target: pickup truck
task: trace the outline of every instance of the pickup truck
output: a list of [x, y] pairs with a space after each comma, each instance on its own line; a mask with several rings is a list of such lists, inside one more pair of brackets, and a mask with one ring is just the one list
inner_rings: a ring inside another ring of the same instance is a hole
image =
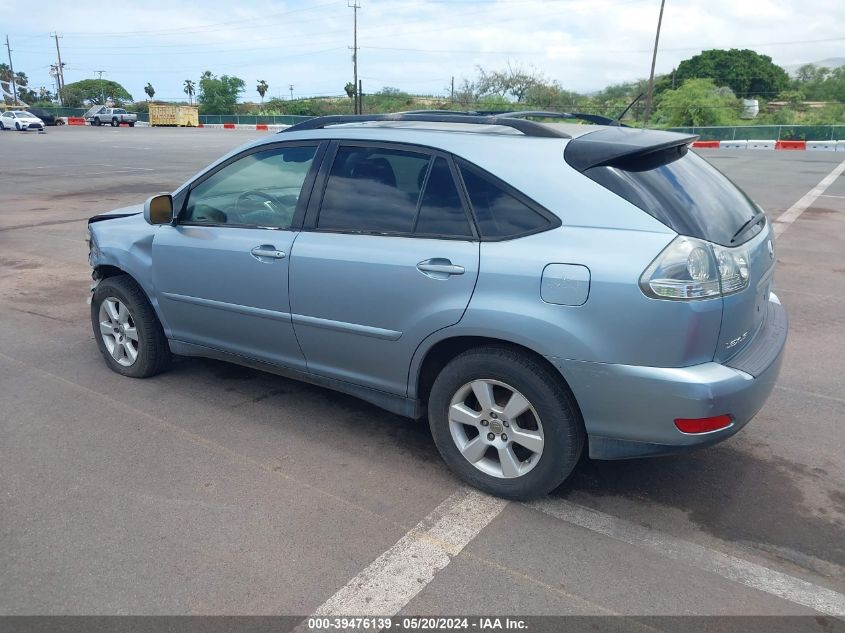
[[112, 126], [117, 126], [123, 123], [127, 123], [130, 127], [134, 127], [137, 117], [136, 113], [129, 113], [123, 108], [102, 107], [92, 108], [85, 114], [85, 121], [95, 126], [100, 126], [107, 122]]

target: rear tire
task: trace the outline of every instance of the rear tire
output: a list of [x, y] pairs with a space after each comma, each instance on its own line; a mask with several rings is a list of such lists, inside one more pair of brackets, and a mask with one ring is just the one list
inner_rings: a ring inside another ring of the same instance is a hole
[[130, 127], [134, 127], [135, 125], [135, 123], [133, 122], [129, 122], [128, 125]]
[[105, 279], [99, 283], [94, 292], [91, 305], [91, 319], [95, 340], [109, 368], [121, 375], [138, 378], [150, 377], [166, 369], [169, 364], [171, 356], [167, 340], [160, 323], [145, 293], [135, 281], [126, 274]]
[[469, 350], [453, 359], [437, 376], [429, 397], [429, 422], [434, 440], [444, 460], [457, 475], [468, 483], [488, 493], [511, 499], [525, 499], [544, 495], [556, 488], [569, 476], [579, 459], [584, 443], [583, 423], [573, 397], [560, 377], [531, 355], [508, 347], [486, 346]]
[[115, 118], [113, 118], [111, 122], [111, 126], [114, 127], [119, 127], [119, 121]]

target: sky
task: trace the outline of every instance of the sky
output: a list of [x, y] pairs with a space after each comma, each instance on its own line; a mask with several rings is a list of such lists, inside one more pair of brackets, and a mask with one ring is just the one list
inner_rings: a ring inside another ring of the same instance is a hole
[[[93, 13], [78, 3], [48, 0], [16, 12], [15, 20], [2, 19], [0, 36], [9, 34], [15, 70], [27, 73], [31, 87], [54, 85], [48, 69], [56, 62], [56, 46], [51, 34], [58, 31], [66, 83], [99, 76], [121, 83], [138, 101], [146, 97], [142, 89], [148, 81], [155, 87], [155, 99], [184, 100], [183, 80], [197, 80], [204, 70], [244, 78], [247, 88], [241, 100], [259, 100], [254, 86], [261, 78], [269, 84], [268, 97], [293, 98], [343, 94], [343, 86], [352, 79], [353, 0], [239, 0], [113, 2], [116, 9]], [[660, 1], [656, 0], [358, 0], [359, 73], [366, 94], [386, 86], [417, 94], [447, 95], [451, 79], [475, 78], [478, 65], [490, 71], [511, 64], [534, 69], [571, 91], [592, 92], [611, 84], [648, 77]], [[751, 48], [785, 65], [845, 56], [845, 0], [666, 0], [656, 72], [667, 73], [682, 60], [708, 48]]]

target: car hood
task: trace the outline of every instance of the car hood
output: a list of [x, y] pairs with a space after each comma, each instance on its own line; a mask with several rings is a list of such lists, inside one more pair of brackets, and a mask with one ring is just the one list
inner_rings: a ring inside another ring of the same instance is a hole
[[88, 222], [89, 224], [100, 221], [105, 220], [125, 217], [142, 213], [144, 209], [144, 204], [141, 203], [116, 209], [96, 215], [90, 218]]

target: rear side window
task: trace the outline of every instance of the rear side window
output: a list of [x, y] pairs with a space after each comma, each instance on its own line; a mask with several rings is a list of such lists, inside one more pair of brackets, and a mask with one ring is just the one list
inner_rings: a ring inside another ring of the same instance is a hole
[[461, 173], [482, 237], [497, 239], [508, 238], [540, 231], [550, 227], [551, 223], [548, 219], [486, 176], [472, 168], [461, 164]]
[[324, 230], [344, 230], [368, 232], [412, 233], [415, 223], [420, 193], [431, 158], [426, 154], [379, 148], [341, 147], [336, 154], [328, 180], [318, 220], [317, 227]]
[[443, 158], [437, 158], [434, 162], [427, 180], [418, 215], [415, 229], [415, 233], [423, 235], [443, 235], [459, 237], [472, 237], [472, 232], [459, 193], [451, 173], [448, 162]]
[[623, 168], [608, 166], [594, 167], [583, 172], [590, 178], [648, 213], [680, 234], [702, 239], [726, 246], [732, 246], [750, 239], [762, 230], [762, 224], [747, 232], [735, 243], [730, 243], [736, 232], [758, 211], [753, 202], [725, 176], [703, 159], [689, 151], [680, 159], [655, 167], [644, 162], [639, 168], [633, 160]]

